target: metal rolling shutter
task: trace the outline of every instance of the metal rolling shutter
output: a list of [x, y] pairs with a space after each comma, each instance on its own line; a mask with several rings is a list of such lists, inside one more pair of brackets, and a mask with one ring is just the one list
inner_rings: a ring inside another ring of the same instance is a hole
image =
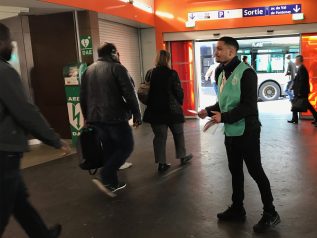
[[101, 19], [99, 19], [99, 25], [100, 43], [109, 42], [115, 44], [120, 54], [120, 61], [128, 70], [135, 82], [136, 86], [140, 85], [141, 79], [141, 69], [139, 41], [138, 29], [136, 28], [121, 24]]

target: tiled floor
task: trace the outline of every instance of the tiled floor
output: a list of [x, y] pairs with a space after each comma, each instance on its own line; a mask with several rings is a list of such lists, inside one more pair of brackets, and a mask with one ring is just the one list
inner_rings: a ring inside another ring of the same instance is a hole
[[[317, 128], [313, 127], [309, 121], [301, 121], [299, 125], [293, 125], [286, 122], [290, 115], [284, 108], [277, 109], [280, 113], [270, 113], [261, 106], [261, 119], [263, 124], [261, 137], [262, 159], [263, 165], [271, 182], [276, 207], [281, 216], [282, 222], [276, 229], [264, 235], [257, 235], [252, 232], [252, 226], [260, 218], [262, 205], [256, 184], [246, 172], [245, 182], [247, 221], [241, 224], [227, 223], [218, 223], [215, 214], [230, 205], [231, 185], [221, 128], [202, 133], [203, 122], [196, 120], [188, 120], [185, 127], [187, 150], [195, 155], [190, 165], [179, 167], [179, 161], [174, 160], [175, 154], [171, 135], [169, 135], [167, 147], [169, 161], [173, 164], [169, 172], [161, 176], [157, 174], [153, 156], [152, 141], [153, 135], [148, 124], [134, 130], [135, 140], [135, 149], [130, 159], [134, 166], [120, 173], [120, 178], [129, 184], [124, 191], [118, 192], [118, 197], [111, 199], [97, 190], [88, 174], [78, 168], [76, 156], [57, 160], [26, 169], [23, 173], [31, 194], [32, 201], [49, 224], [59, 222], [63, 224], [63, 238], [216, 238], [245, 238], [254, 237], [277, 238], [316, 238], [317, 202]], [[3, 238], [26, 238], [20, 227], [12, 220]]]

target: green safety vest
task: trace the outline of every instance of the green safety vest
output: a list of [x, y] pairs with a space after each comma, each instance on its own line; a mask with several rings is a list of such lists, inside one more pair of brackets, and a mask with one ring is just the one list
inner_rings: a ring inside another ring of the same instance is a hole
[[[221, 92], [219, 91], [218, 99], [221, 112], [227, 112], [235, 108], [240, 103], [241, 91], [241, 79], [243, 74], [245, 70], [249, 68], [245, 63], [241, 62], [235, 69], [227, 80]], [[232, 124], [224, 123], [224, 131], [226, 136], [240, 136], [244, 134], [245, 128], [245, 119], [242, 119]], [[222, 85], [224, 70], [219, 76], [218, 80], [219, 90]]]

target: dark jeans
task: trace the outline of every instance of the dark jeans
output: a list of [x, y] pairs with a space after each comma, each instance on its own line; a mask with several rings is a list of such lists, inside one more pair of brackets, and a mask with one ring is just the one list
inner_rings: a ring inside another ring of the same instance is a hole
[[117, 171], [121, 166], [126, 161], [133, 150], [134, 142], [131, 128], [127, 122], [123, 122], [121, 123], [111, 124], [99, 123], [95, 123], [96, 126], [101, 129], [103, 147], [104, 149], [104, 166], [101, 170], [101, 178], [104, 184], [117, 185], [118, 183]]
[[10, 216], [13, 215], [23, 228], [30, 238], [50, 238], [48, 229], [43, 221], [37, 212], [32, 206], [28, 200], [28, 195], [26, 187], [21, 176], [20, 169], [20, 162], [22, 155], [21, 153], [17, 153], [3, 152], [0, 151], [0, 238], [3, 235], [5, 228], [8, 223]]
[[185, 141], [184, 136], [183, 123], [179, 123], [175, 124], [169, 124], [171, 125], [163, 124], [151, 124], [152, 129], [154, 134], [153, 144], [154, 148], [155, 162], [158, 163], [166, 163], [166, 146], [168, 127], [171, 131], [173, 135], [176, 152], [176, 156], [178, 160], [179, 159], [185, 157], [186, 155]]
[[243, 160], [245, 163], [249, 173], [254, 180], [257, 184], [260, 191], [262, 201], [264, 206], [264, 210], [270, 212], [275, 211], [273, 204], [273, 197], [271, 192], [270, 183], [264, 171], [261, 163], [260, 146], [260, 128], [258, 131], [252, 132], [242, 136], [234, 137], [226, 137], [225, 142], [227, 153], [229, 165], [229, 169], [231, 173], [232, 177], [232, 186], [233, 190], [232, 199], [234, 206], [243, 206], [244, 194], [244, 183]]
[[[312, 106], [310, 102], [308, 102], [308, 109], [312, 114], [313, 116], [315, 121], [317, 121], [317, 113], [313, 106]], [[292, 120], [298, 122], [298, 112], [293, 112], [293, 115]]]

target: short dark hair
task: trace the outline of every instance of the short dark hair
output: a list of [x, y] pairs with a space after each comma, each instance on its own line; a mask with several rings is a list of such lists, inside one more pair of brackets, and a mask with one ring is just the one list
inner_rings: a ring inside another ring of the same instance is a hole
[[0, 24], [0, 40], [3, 41], [8, 40], [10, 37], [10, 32], [9, 28], [5, 25], [1, 23]]
[[237, 52], [239, 49], [239, 45], [236, 39], [232, 37], [230, 37], [224, 36], [226, 37], [222, 37], [217, 41], [222, 41], [227, 45], [233, 46], [236, 50]]
[[117, 49], [115, 45], [111, 43], [106, 42], [98, 48], [98, 57], [105, 57], [105, 56], [113, 54], [117, 52]]
[[247, 56], [243, 56], [242, 59], [244, 61], [248, 59], [248, 57]]
[[301, 62], [305, 61], [304, 60], [304, 57], [301, 55], [297, 55], [296, 58]]

